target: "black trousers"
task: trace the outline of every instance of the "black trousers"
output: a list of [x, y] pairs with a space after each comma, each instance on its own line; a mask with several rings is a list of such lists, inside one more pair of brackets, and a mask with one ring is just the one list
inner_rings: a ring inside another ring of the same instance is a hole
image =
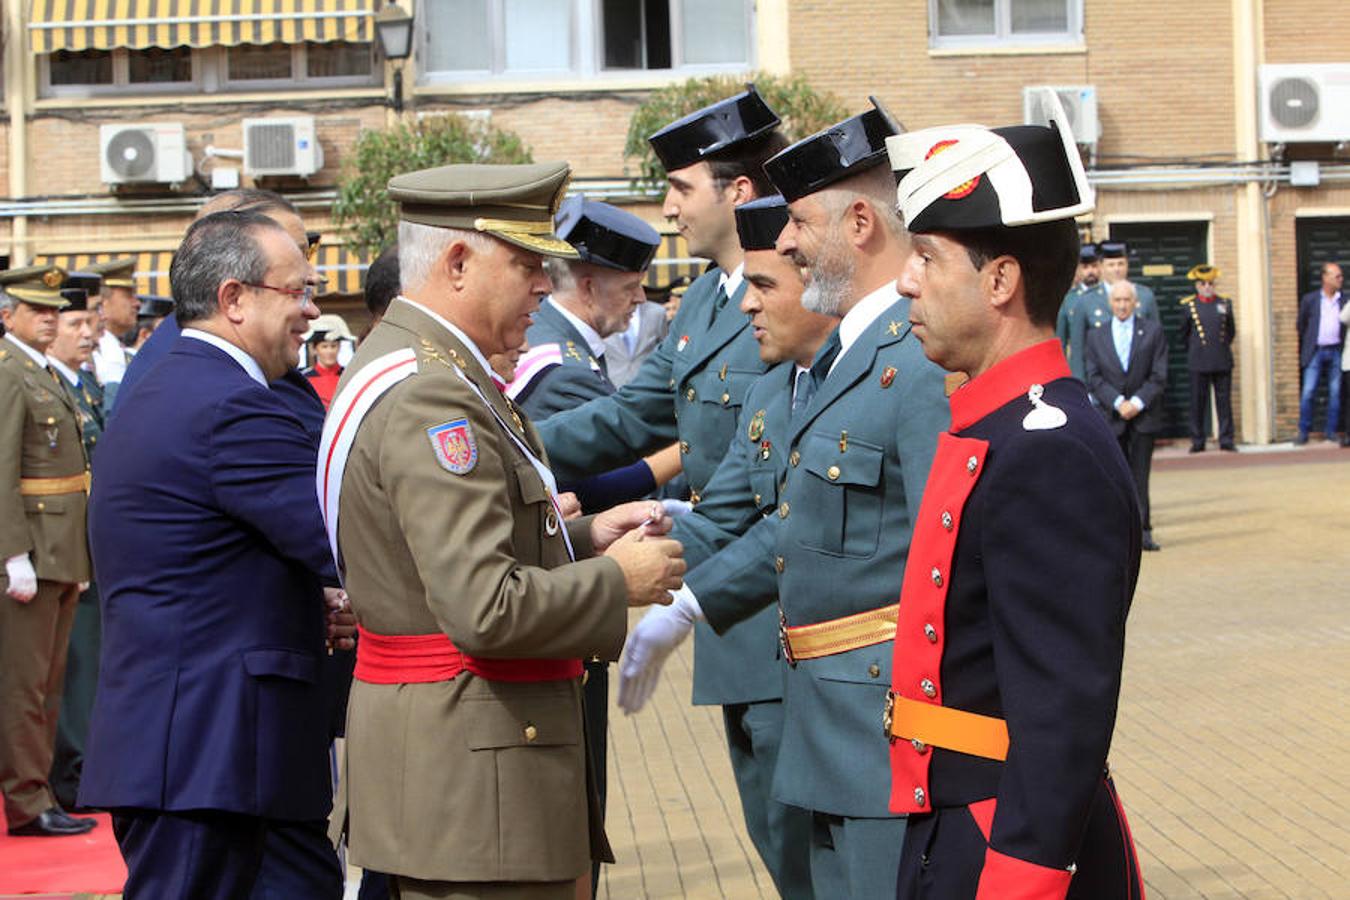
[[1151, 469], [1151, 461], [1155, 439], [1153, 433], [1143, 434], [1133, 424], [1127, 422], [1123, 433], [1118, 436], [1118, 441], [1133, 476], [1141, 513], [1142, 527], [1144, 531], [1151, 531], [1149, 492], [1149, 484]]
[[1208, 431], [1208, 405], [1212, 389], [1217, 414], [1220, 446], [1227, 447], [1235, 445], [1231, 401], [1232, 372], [1228, 370], [1219, 372], [1190, 372], [1190, 433], [1193, 446], [1203, 447]]
[[[897, 900], [974, 900], [989, 844], [967, 807], [946, 807], [925, 815], [910, 815], [901, 857], [897, 890]], [[1077, 867], [1067, 895], [1068, 900], [1143, 900], [1143, 884], [1134, 845], [1110, 779], [1104, 779], [1095, 797], [1076, 862]]]

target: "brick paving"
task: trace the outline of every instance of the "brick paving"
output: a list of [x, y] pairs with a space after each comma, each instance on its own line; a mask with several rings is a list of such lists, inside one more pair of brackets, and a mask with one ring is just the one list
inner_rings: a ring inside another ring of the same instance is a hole
[[[1160, 449], [1153, 479], [1154, 534], [1163, 551], [1145, 555], [1129, 627], [1126, 672], [1111, 762], [1138, 843], [1150, 900], [1350, 897], [1350, 747], [1350, 621], [1350, 450], [1312, 444], [1296, 451], [1261, 449], [1236, 455]], [[651, 708], [632, 718], [612, 713], [609, 832], [621, 864], [604, 869], [601, 898], [751, 898], [776, 896], [742, 826], [717, 712], [688, 705], [692, 650], [688, 642], [672, 656]]]
[[[1253, 898], [1336, 898], [1350, 896], [1350, 715], [1350, 624], [1346, 615], [1350, 563], [1350, 451], [1316, 444], [1300, 450], [1191, 455], [1173, 448], [1159, 451], [1153, 482], [1154, 532], [1164, 551], [1145, 556], [1129, 628], [1129, 648], [1120, 711], [1111, 761], [1141, 853], [1148, 896], [1154, 900]], [[600, 898], [773, 898], [774, 890], [743, 829], [717, 710], [689, 706], [692, 647], [688, 642], [673, 655], [650, 708], [631, 718], [614, 710], [610, 738], [609, 832], [621, 864], [603, 869]]]

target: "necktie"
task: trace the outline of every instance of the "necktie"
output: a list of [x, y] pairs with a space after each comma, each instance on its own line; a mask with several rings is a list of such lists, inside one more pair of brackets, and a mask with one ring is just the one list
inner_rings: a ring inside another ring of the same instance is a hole
[[1121, 324], [1118, 319], [1116, 327], [1116, 349], [1121, 364], [1122, 370], [1128, 370], [1128, 364], [1131, 338], [1131, 334], [1129, 328]]
[[810, 371], [814, 385], [818, 387], [820, 383], [824, 380], [840, 351], [841, 344], [837, 328], [830, 336], [818, 352], [812, 364]]
[[596, 359], [598, 365], [601, 373], [607, 380], [608, 378], [607, 360], [605, 356], [602, 352]]
[[791, 416], [796, 417], [800, 411], [806, 408], [816, 391], [816, 382], [812, 375], [812, 371], [807, 368], [797, 373], [793, 398], [791, 406]]

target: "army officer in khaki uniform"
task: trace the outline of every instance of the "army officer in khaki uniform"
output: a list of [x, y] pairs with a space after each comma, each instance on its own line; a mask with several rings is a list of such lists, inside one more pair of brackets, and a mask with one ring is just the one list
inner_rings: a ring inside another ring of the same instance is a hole
[[10, 835], [53, 836], [80, 834], [94, 827], [94, 820], [68, 816], [55, 801], [48, 783], [69, 638], [81, 583], [90, 581], [90, 564], [85, 532], [88, 475], [79, 414], [74, 400], [43, 355], [57, 333], [59, 310], [67, 304], [59, 292], [65, 273], [53, 267], [33, 267], [0, 273], [0, 316], [7, 332], [0, 342], [0, 502], [0, 555], [5, 567], [0, 608], [0, 786]]
[[575, 250], [552, 235], [552, 220], [569, 174], [565, 163], [520, 166], [449, 166], [396, 177], [388, 189], [401, 208], [399, 242], [402, 291], [351, 362], [333, 399], [319, 455], [319, 491], [361, 630], [347, 723], [346, 770], [335, 811], [334, 832], [346, 830], [352, 863], [393, 874], [396, 897], [572, 898], [585, 883], [592, 857], [610, 857], [593, 805], [581, 711], [582, 659], [616, 659], [624, 639], [628, 606], [666, 601], [685, 570], [678, 542], [653, 535], [670, 528], [657, 503], [636, 502], [597, 516], [563, 522], [541, 441], [531, 423], [494, 385], [486, 357], [521, 345], [531, 314], [549, 289], [541, 256], [575, 257]]

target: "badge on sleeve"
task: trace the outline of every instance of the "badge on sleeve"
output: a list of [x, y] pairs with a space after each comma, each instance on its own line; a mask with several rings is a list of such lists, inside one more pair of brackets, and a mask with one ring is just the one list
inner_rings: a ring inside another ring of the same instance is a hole
[[1032, 384], [1028, 392], [1028, 399], [1034, 408], [1023, 418], [1023, 428], [1028, 431], [1041, 430], [1052, 430], [1064, 426], [1067, 422], [1067, 417], [1063, 410], [1048, 403], [1043, 400], [1044, 388], [1039, 384]]
[[475, 467], [478, 457], [478, 452], [474, 435], [467, 418], [462, 418], [428, 428], [427, 433], [439, 464], [449, 472], [460, 475], [468, 474]]

